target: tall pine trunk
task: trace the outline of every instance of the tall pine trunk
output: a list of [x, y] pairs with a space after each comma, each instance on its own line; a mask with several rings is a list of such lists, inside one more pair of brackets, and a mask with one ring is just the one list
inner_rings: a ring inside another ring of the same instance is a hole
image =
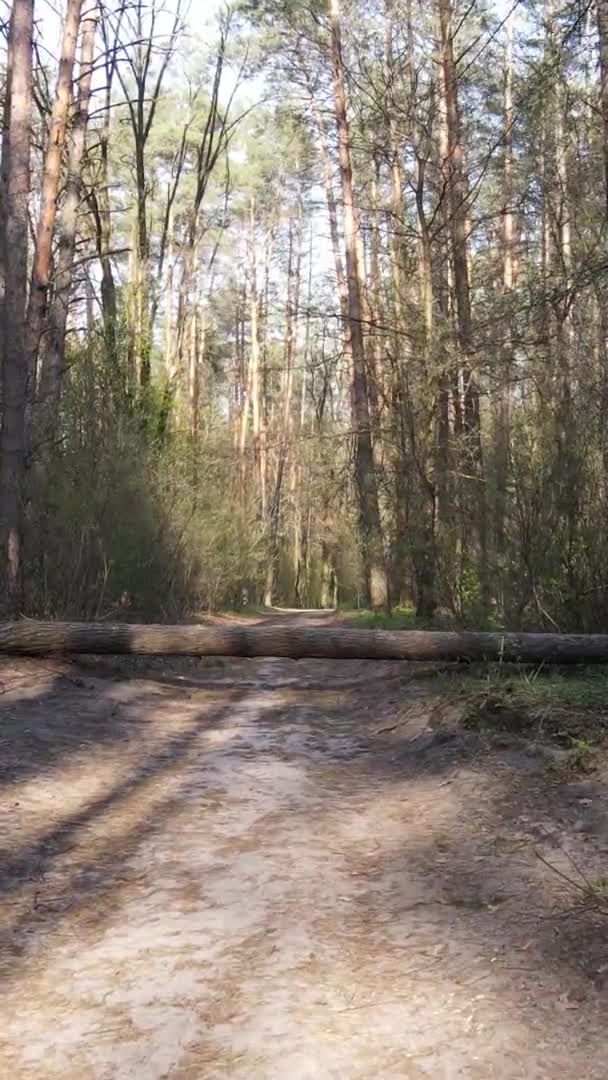
[[479, 385], [475, 367], [467, 237], [468, 196], [456, 69], [452, 17], [452, 0], [439, 0], [439, 21], [441, 37], [441, 56], [445, 98], [448, 150], [447, 171], [455, 298], [461, 363], [465, 472], [470, 476], [468, 506], [464, 514], [472, 514], [475, 523], [479, 550], [479, 573], [482, 602], [487, 607], [490, 600], [487, 542], [487, 515], [482, 456]]
[[603, 126], [603, 144], [605, 195], [605, 212], [608, 221], [608, 0], [596, 0], [596, 5], [600, 70], [600, 102]]
[[266, 576], [264, 602], [266, 606], [272, 606], [279, 553], [279, 530], [281, 519], [281, 511], [283, 480], [289, 452], [292, 427], [292, 405], [294, 374], [294, 363], [296, 348], [296, 331], [299, 302], [302, 250], [302, 220], [300, 207], [296, 230], [297, 234], [294, 253], [294, 222], [290, 219], [287, 276], [287, 293], [285, 319], [285, 367], [283, 375], [283, 389], [276, 470], [273, 493], [269, 508], [268, 533], [268, 556]]
[[40, 204], [27, 314], [27, 330], [29, 374], [33, 388], [36, 384], [37, 362], [46, 320], [51, 268], [52, 246], [55, 228], [63, 149], [65, 142], [72, 91], [73, 72], [80, 20], [82, 0], [68, 0], [63, 29], [60, 61], [50, 124], [49, 135], [42, 174]]
[[255, 224], [255, 199], [250, 200], [249, 229], [250, 327], [251, 345], [251, 394], [254, 464], [262, 521], [266, 522], [267, 510], [266, 479], [266, 455], [264, 421], [262, 406], [261, 351], [260, 346], [259, 311], [259, 299], [257, 281], [256, 245]]
[[513, 13], [507, 20], [505, 58], [503, 113], [503, 152], [502, 189], [503, 210], [502, 225], [502, 289], [505, 306], [503, 338], [497, 384], [497, 398], [495, 412], [495, 459], [494, 544], [499, 563], [504, 553], [506, 504], [509, 461], [511, 394], [513, 351], [509, 302], [514, 283], [514, 229], [513, 196]]
[[83, 21], [76, 111], [71, 135], [67, 166], [67, 179], [61, 216], [53, 300], [49, 310], [49, 336], [42, 360], [39, 396], [43, 412], [42, 437], [46, 443], [54, 437], [56, 432], [65, 364], [66, 334], [69, 305], [72, 291], [73, 267], [77, 233], [78, 213], [82, 195], [82, 166], [88, 120], [97, 15], [97, 9], [93, 8]]
[[343, 202], [346, 275], [348, 298], [348, 320], [352, 353], [352, 406], [355, 435], [355, 477], [359, 507], [359, 515], [364, 568], [370, 605], [376, 610], [389, 607], [388, 584], [376, 479], [374, 467], [364, 342], [362, 328], [362, 304], [357, 253], [356, 218], [353, 189], [353, 176], [349, 129], [347, 117], [341, 34], [339, 0], [330, 0], [331, 34], [330, 53], [339, 163]]
[[25, 321], [27, 299], [28, 207], [30, 178], [32, 75], [33, 0], [14, 0], [11, 17], [9, 48], [10, 65], [7, 75], [7, 92], [9, 100], [6, 146], [3, 162], [6, 172], [2, 175], [6, 258], [3, 332], [4, 336], [2, 429], [0, 435], [0, 514], [4, 594], [3, 607], [8, 615], [19, 615], [22, 592], [22, 511], [26, 445], [26, 408], [28, 377], [28, 356]]

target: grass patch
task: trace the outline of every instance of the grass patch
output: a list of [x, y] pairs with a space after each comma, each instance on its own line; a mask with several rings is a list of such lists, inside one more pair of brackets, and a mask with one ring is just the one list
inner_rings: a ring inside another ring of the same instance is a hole
[[465, 693], [470, 691], [478, 697], [498, 697], [503, 701], [508, 701], [515, 707], [530, 710], [570, 707], [580, 709], [608, 710], [608, 667], [532, 670], [514, 670], [512, 666], [495, 664], [460, 674], [460, 689]]
[[340, 609], [339, 613], [342, 618], [361, 628], [395, 630], [421, 630], [452, 631], [460, 629], [491, 630], [501, 631], [505, 629], [490, 616], [475, 613], [464, 619], [457, 619], [453, 613], [445, 609], [438, 609], [431, 620], [417, 619], [415, 608], [411, 606], [399, 606], [392, 609], [391, 613], [372, 611], [368, 609]]
[[390, 614], [363, 609], [339, 611], [340, 616], [358, 627], [369, 629], [408, 630], [420, 628], [416, 621], [415, 610], [411, 608], [394, 608]]
[[460, 708], [461, 724], [466, 730], [482, 733], [507, 733], [530, 740], [554, 743], [565, 752], [556, 768], [560, 775], [575, 772], [590, 772], [595, 767], [597, 747], [608, 740], [608, 671], [604, 669], [578, 669], [574, 671], [522, 672], [507, 671], [496, 665], [483, 671], [448, 673], [438, 677], [438, 684], [443, 684], [442, 693]]
[[546, 868], [568, 886], [571, 895], [574, 901], [572, 912], [582, 911], [598, 913], [605, 918], [608, 914], [608, 878], [602, 876], [591, 878], [587, 876], [571, 856], [568, 856], [571, 868], [566, 871], [556, 866], [537, 851], [537, 856]]
[[339, 611], [340, 617], [358, 627], [369, 629], [404, 630], [453, 630], [457, 628], [457, 624], [452, 614], [445, 611], [437, 612], [432, 621], [426, 622], [417, 618], [415, 608], [402, 606], [393, 608], [390, 614], [366, 609], [343, 609]]

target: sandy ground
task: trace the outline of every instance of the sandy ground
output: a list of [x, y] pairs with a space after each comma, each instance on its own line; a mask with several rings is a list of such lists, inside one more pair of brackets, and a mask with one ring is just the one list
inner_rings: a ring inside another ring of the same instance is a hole
[[216, 1080], [415, 1078], [490, 1080], [604, 1080], [608, 1072], [608, 932], [591, 916], [564, 916], [561, 882], [537, 856], [568, 868], [570, 852], [598, 873], [608, 855], [608, 800], [601, 776], [559, 786], [547, 784], [536, 758], [432, 729], [429, 680], [396, 663], [273, 661], [118, 663], [88, 664], [5, 662], [0, 667], [1, 986], [0, 1075], [17, 1080], [60, 1077], [64, 1080]]

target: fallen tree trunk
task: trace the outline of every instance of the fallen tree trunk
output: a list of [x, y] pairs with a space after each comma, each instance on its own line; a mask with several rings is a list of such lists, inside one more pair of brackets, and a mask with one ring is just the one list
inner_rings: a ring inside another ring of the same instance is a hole
[[213, 625], [151, 625], [22, 621], [0, 624], [0, 653], [27, 655], [62, 654], [118, 654], [308, 658], [401, 660], [418, 661], [498, 661], [538, 664], [608, 663], [608, 635], [588, 635], [364, 630], [339, 627], [308, 627], [233, 623]]

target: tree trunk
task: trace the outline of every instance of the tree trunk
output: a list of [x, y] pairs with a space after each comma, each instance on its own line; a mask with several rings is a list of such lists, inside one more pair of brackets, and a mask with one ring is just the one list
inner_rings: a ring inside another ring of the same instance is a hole
[[[201, 210], [210, 179], [219, 159], [220, 154], [228, 144], [227, 124], [228, 113], [222, 113], [219, 107], [219, 99], [227, 38], [231, 17], [228, 13], [222, 26], [207, 116], [201, 139], [196, 148], [196, 165], [193, 201], [187, 215], [185, 240], [181, 253], [181, 274], [178, 294], [177, 335], [176, 352], [182, 366], [185, 346], [183, 331], [192, 279], [196, 272], [197, 249], [202, 238], [201, 227]], [[177, 15], [169, 50], [164, 56], [167, 63], [174, 47], [177, 24]], [[161, 84], [159, 76], [152, 104], [155, 109]], [[145, 128], [147, 140], [149, 129], [149, 120]], [[165, 62], [162, 71], [167, 67]]]
[[[293, 577], [293, 594], [295, 606], [305, 607], [308, 587], [307, 561], [308, 557], [308, 530], [311, 514], [311, 486], [310, 463], [305, 460], [296, 461], [292, 456], [291, 471], [290, 494], [293, 516], [293, 540], [292, 555]], [[309, 229], [308, 259], [308, 274], [305, 317], [305, 330], [300, 389], [300, 403], [297, 411], [298, 435], [302, 436], [305, 430], [307, 417], [307, 397], [309, 366], [312, 360], [311, 339], [311, 313], [313, 298], [313, 274], [314, 232], [312, 222]]]
[[173, 324], [174, 314], [173, 310], [174, 294], [174, 220], [173, 209], [170, 208], [167, 229], [167, 264], [166, 287], [165, 320], [164, 331], [165, 377], [169, 383], [173, 376]]
[[292, 220], [289, 226], [289, 241], [287, 275], [287, 294], [285, 324], [285, 365], [283, 385], [283, 394], [276, 473], [272, 499], [269, 510], [268, 560], [267, 565], [264, 602], [266, 606], [272, 606], [279, 550], [278, 538], [281, 515], [281, 503], [284, 472], [287, 461], [292, 425], [292, 401], [294, 374], [294, 363], [296, 343], [295, 330], [297, 323], [302, 247], [301, 205], [297, 226], [297, 252], [294, 258], [294, 229]]
[[[130, 70], [132, 81], [128, 86], [122, 64], [118, 64], [115, 69], [125, 96], [133, 138], [135, 194], [135, 213], [128, 285], [128, 366], [134, 392], [138, 382], [145, 395], [151, 377], [150, 290], [148, 281], [150, 248], [147, 207], [149, 194], [149, 180], [146, 174], [146, 149], [159, 102], [162, 96], [163, 82], [182, 28], [181, 0], [174, 5], [173, 18], [166, 38], [161, 45], [154, 27], [162, 6], [155, 0], [145, 4], [143, 0], [134, 0], [129, 11], [129, 25], [135, 32], [135, 41], [127, 42], [118, 41], [127, 63], [124, 67]], [[123, 15], [119, 11], [118, 24]]]
[[470, 495], [470, 509], [476, 521], [479, 550], [480, 580], [483, 604], [487, 606], [490, 600], [487, 558], [487, 515], [482, 463], [479, 386], [474, 368], [473, 338], [467, 241], [467, 187], [462, 139], [462, 129], [458, 99], [458, 86], [454, 50], [452, 19], [452, 0], [439, 0], [439, 20], [441, 35], [441, 55], [445, 96], [448, 148], [447, 174], [456, 305], [460, 349], [462, 356], [463, 412], [463, 429], [467, 470], [473, 477]]
[[137, 202], [136, 237], [134, 267], [134, 279], [131, 285], [134, 291], [133, 304], [134, 324], [132, 330], [132, 347], [134, 351], [134, 364], [138, 369], [140, 387], [145, 389], [150, 383], [151, 369], [148, 310], [148, 295], [149, 249], [147, 211], [147, 198], [148, 184], [145, 167], [145, 141], [137, 132], [135, 140], [135, 155]]
[[495, 661], [527, 663], [575, 664], [608, 662], [608, 635], [580, 635], [365, 630], [340, 627], [308, 627], [272, 624], [178, 625], [38, 622], [25, 621], [0, 624], [0, 654], [36, 656], [54, 654], [169, 655], [354, 659], [389, 659], [413, 661]]
[[383, 290], [380, 266], [380, 242], [378, 200], [378, 191], [379, 163], [375, 161], [375, 174], [370, 185], [370, 275], [371, 283], [369, 307], [370, 311], [370, 339], [367, 354], [369, 377], [370, 406], [373, 429], [373, 448], [374, 466], [378, 475], [382, 475], [385, 457], [382, 433], [383, 366], [386, 343], [383, 333], [384, 317]]
[[[387, 111], [388, 141], [388, 149], [390, 165], [390, 255], [395, 324], [394, 349], [396, 363], [401, 364], [400, 356], [403, 340], [399, 332], [403, 325], [406, 298], [405, 291], [406, 254], [403, 236], [404, 229], [403, 181], [401, 165], [401, 152], [392, 104], [390, 98]], [[386, 0], [385, 7], [386, 22], [385, 45], [385, 79], [387, 86], [392, 88], [395, 78], [395, 58], [393, 44], [393, 35], [396, 24], [395, 5], [393, 0]]]
[[88, 118], [97, 16], [97, 8], [92, 8], [83, 21], [76, 114], [72, 130], [67, 169], [68, 173], [61, 218], [61, 225], [53, 301], [49, 313], [49, 341], [43, 357], [40, 384], [40, 397], [44, 414], [42, 433], [45, 440], [53, 439], [56, 431], [64, 370], [67, 318], [72, 285], [72, 273], [76, 241], [78, 214], [82, 192], [82, 164]]
[[448, 147], [447, 173], [449, 182], [450, 214], [454, 270], [454, 284], [460, 341], [465, 369], [463, 373], [465, 390], [464, 409], [465, 432], [474, 438], [478, 438], [479, 426], [479, 395], [476, 381], [470, 367], [472, 351], [472, 323], [468, 266], [466, 225], [467, 217], [467, 192], [461, 131], [461, 122], [458, 101], [458, 90], [453, 41], [451, 0], [439, 0], [439, 8], [442, 45], [442, 62], [445, 94]]
[[188, 375], [188, 423], [191, 436], [196, 440], [198, 433], [200, 391], [199, 348], [199, 307], [195, 301], [190, 316], [190, 331]]
[[334, 555], [331, 546], [326, 540], [321, 540], [321, 547], [320, 588], [320, 605], [322, 609], [329, 609], [333, 607], [333, 599], [336, 593], [335, 582], [336, 576], [334, 562]]
[[[436, 608], [437, 548], [436, 537], [438, 494], [445, 482], [446, 463], [444, 454], [445, 434], [443, 430], [442, 371], [437, 374], [431, 362], [434, 330], [434, 315], [432, 237], [425, 206], [425, 189], [428, 152], [424, 152], [424, 136], [414, 116], [412, 128], [416, 211], [418, 222], [418, 236], [417, 253], [419, 286], [418, 301], [421, 312], [418, 349], [410, 364], [424, 395], [430, 398], [428, 406], [416, 414], [410, 412], [412, 455], [419, 477], [419, 511], [415, 539], [414, 564], [417, 586], [417, 618], [431, 622]], [[411, 0], [407, 2], [407, 65], [411, 100], [416, 103], [418, 90], [416, 74]]]
[[2, 428], [0, 438], [0, 514], [4, 594], [3, 608], [11, 614], [18, 614], [21, 605], [22, 583], [22, 507], [26, 444], [26, 407], [28, 376], [28, 359], [25, 324], [27, 288], [28, 219], [28, 202], [30, 186], [30, 167], [32, 68], [33, 0], [14, 0], [11, 18], [9, 53], [11, 65], [7, 73], [7, 92], [9, 96], [8, 127], [5, 133], [7, 154], [3, 154], [3, 164], [7, 171], [2, 177], [5, 212], [5, 249], [7, 254], [3, 329], [4, 343]]
[[605, 184], [605, 212], [608, 220], [608, 0], [596, 0], [597, 24], [600, 67], [600, 101], [603, 125], [604, 180]]
[[51, 266], [52, 244], [55, 226], [62, 159], [72, 92], [73, 73], [81, 11], [82, 0], [68, 0], [63, 29], [59, 67], [41, 184], [40, 206], [27, 314], [27, 332], [29, 375], [35, 388], [37, 361], [45, 322]]
[[240, 384], [240, 406], [239, 429], [239, 450], [241, 485], [241, 492], [244, 496], [247, 477], [247, 461], [246, 457], [247, 435], [249, 424], [250, 407], [252, 383], [252, 363], [250, 355], [248, 363], [243, 356], [242, 371], [242, 378]]
[[88, 198], [92, 208], [95, 227], [95, 241], [101, 269], [101, 302], [105, 344], [111, 368], [116, 378], [115, 391], [123, 391], [122, 372], [118, 373], [117, 338], [117, 297], [110, 252], [112, 248], [112, 226], [110, 202], [110, 176], [109, 147], [111, 131], [112, 103], [112, 89], [118, 54], [117, 49], [111, 44], [107, 28], [102, 18], [101, 28], [104, 47], [106, 51], [105, 74], [105, 87], [102, 123], [98, 133], [99, 143], [99, 176], [92, 179], [89, 188]]
[[12, 53], [14, 4], [10, 15], [7, 40], [6, 73], [2, 119], [2, 144], [0, 162], [0, 327], [2, 331], [0, 335], [0, 373], [4, 367], [5, 342], [4, 337], [4, 309], [8, 255], [6, 243], [7, 187], [8, 178], [10, 114], [11, 96], [10, 78], [13, 66]]
[[[494, 520], [494, 544], [497, 555], [501, 556], [504, 546], [504, 531], [509, 461], [512, 361], [511, 313], [506, 305], [501, 369], [498, 373], [495, 446], [496, 462]], [[513, 244], [514, 240], [513, 189], [512, 131], [513, 115], [513, 12], [507, 20], [504, 81], [503, 124], [503, 143], [504, 151], [502, 185], [503, 211], [502, 233], [503, 263], [502, 285], [503, 297], [507, 306], [514, 282], [514, 259]]]
[[[449, 225], [449, 214], [444, 190], [441, 186], [438, 192], [442, 242], [440, 248], [440, 259], [436, 274], [436, 290], [440, 320], [441, 348], [438, 381], [437, 451], [437, 505], [438, 523], [445, 537], [455, 517], [457, 488], [461, 481], [454, 482], [450, 471], [451, 459], [451, 433], [459, 435], [462, 427], [460, 401], [457, 383], [455, 388], [454, 370], [450, 355], [449, 340], [451, 336], [452, 321], [450, 252], [448, 243]], [[440, 182], [444, 180], [448, 155], [447, 126], [445, 104], [445, 91], [441, 69], [441, 37], [438, 14], [435, 10], [433, 18], [433, 29], [435, 45], [433, 56], [433, 65], [438, 74], [432, 81], [432, 98], [434, 113], [433, 140], [433, 165]]]
[[259, 300], [257, 282], [255, 221], [255, 203], [253, 197], [250, 206], [249, 259], [250, 312], [251, 388], [254, 465], [256, 474], [262, 522], [266, 520], [267, 512], [266, 479], [266, 461], [264, 419], [262, 412], [261, 387], [261, 365], [259, 319]]
[[338, 213], [332, 178], [331, 163], [327, 146], [327, 133], [314, 96], [314, 89], [311, 82], [309, 87], [312, 111], [319, 137], [319, 152], [322, 175], [327, 207], [331, 244], [335, 270], [340, 312], [344, 351], [348, 364], [352, 369], [352, 353], [351, 334], [348, 313], [348, 289], [341, 248], [338, 224]]
[[342, 53], [339, 0], [330, 0], [331, 32], [331, 61], [339, 161], [343, 200], [345, 257], [348, 294], [348, 318], [353, 361], [352, 384], [353, 425], [355, 429], [355, 478], [357, 489], [364, 568], [370, 604], [373, 609], [388, 608], [389, 602], [386, 564], [373, 459], [364, 341], [362, 330], [362, 309], [356, 237], [356, 219], [353, 192], [353, 181], [349, 129], [347, 116]]

